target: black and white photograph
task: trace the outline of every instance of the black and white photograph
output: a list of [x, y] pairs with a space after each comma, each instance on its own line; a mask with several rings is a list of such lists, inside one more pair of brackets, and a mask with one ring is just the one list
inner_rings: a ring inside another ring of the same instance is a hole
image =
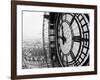
[[22, 20], [23, 24], [22, 29], [23, 30], [22, 37], [23, 35], [22, 44], [22, 68], [24, 69], [39, 68], [43, 68], [48, 67], [46, 68], [55, 67], [69, 67], [88, 66], [89, 64], [89, 53], [90, 55], [89, 48], [89, 41], [90, 43], [89, 36], [89, 14], [81, 13], [68, 13], [48, 12], [43, 12], [27, 11], [23, 11], [22, 14], [23, 19]]
[[53, 77], [66, 76], [83, 75], [96, 74], [97, 72], [97, 24], [96, 26], [97, 20], [97, 7], [94, 5], [86, 5], [70, 4], [50, 3], [34, 2], [14, 1], [16, 2], [12, 2], [12, 53], [11, 53], [13, 57], [11, 57], [12, 62], [11, 67], [12, 65], [12, 77], [17, 79], [28, 78], [36, 78]]

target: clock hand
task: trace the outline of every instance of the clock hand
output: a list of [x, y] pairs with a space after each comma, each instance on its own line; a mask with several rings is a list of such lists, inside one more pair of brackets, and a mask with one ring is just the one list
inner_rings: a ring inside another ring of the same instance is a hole
[[63, 42], [63, 46], [66, 41], [66, 38], [63, 36], [59, 36], [59, 38], [61, 38]]
[[66, 39], [64, 35], [63, 26], [62, 27], [62, 38], [61, 38], [64, 46], [64, 43], [65, 45]]

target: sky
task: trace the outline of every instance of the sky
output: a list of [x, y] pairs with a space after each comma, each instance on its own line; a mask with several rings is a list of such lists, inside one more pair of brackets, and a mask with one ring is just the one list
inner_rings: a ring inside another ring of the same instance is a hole
[[31, 12], [27, 11], [23, 11], [23, 40], [37, 39], [42, 39], [42, 34], [43, 20], [43, 15], [44, 13], [43, 12], [39, 12], [29, 11]]

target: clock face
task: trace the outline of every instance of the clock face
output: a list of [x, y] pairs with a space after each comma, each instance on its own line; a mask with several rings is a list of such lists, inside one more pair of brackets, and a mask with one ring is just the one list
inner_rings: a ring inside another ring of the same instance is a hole
[[56, 31], [57, 33], [56, 38], [56, 42], [57, 54], [59, 61], [62, 67], [63, 66], [83, 66], [89, 64], [89, 16], [88, 14], [72, 13], [60, 13], [57, 19], [56, 24], [57, 31]]

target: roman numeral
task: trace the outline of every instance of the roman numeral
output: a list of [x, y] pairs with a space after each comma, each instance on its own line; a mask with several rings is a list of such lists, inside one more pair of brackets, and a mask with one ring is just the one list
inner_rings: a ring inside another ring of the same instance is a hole
[[74, 65], [77, 66], [76, 62], [75, 58], [76, 59], [75, 55], [74, 55], [73, 51], [70, 51], [70, 54], [72, 58], [75, 63]]
[[81, 40], [81, 36], [73, 36], [72, 40], [76, 42], [80, 42]]
[[71, 26], [74, 21], [76, 15], [75, 13], [69, 25]]
[[68, 64], [68, 56], [66, 56], [66, 66], [70, 66]]
[[75, 56], [73, 52], [71, 51], [70, 50], [70, 54], [73, 60], [75, 61]]
[[81, 38], [81, 36], [73, 36], [72, 40], [75, 42], [77, 42], [86, 41], [86, 42], [90, 40], [86, 38]]

